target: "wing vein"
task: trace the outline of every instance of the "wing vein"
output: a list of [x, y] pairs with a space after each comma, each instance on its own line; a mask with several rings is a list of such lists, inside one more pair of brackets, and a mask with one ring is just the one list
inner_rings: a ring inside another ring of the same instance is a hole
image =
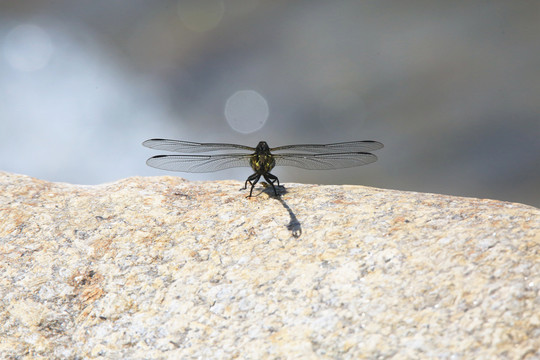
[[197, 152], [224, 151], [231, 151], [246, 150], [251, 152], [255, 151], [255, 148], [237, 144], [217, 143], [201, 143], [177, 140], [165, 139], [150, 139], [143, 142], [142, 145], [149, 148], [174, 152], [194, 153]]
[[365, 165], [376, 161], [377, 157], [373, 154], [365, 152], [358, 152], [356, 153], [342, 153], [320, 154], [293, 154], [295, 153], [274, 155], [276, 162], [276, 166], [291, 166], [311, 170], [320, 170], [339, 169]]
[[214, 172], [230, 168], [250, 166], [249, 163], [250, 155], [236, 154], [227, 154], [223, 155], [159, 155], [152, 157], [147, 160], [147, 165], [156, 168], [164, 170], [195, 173]]

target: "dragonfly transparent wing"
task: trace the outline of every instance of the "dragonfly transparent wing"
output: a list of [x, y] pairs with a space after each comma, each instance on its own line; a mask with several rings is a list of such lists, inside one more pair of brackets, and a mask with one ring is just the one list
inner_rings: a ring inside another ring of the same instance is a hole
[[177, 140], [165, 139], [150, 139], [143, 142], [142, 145], [149, 148], [174, 152], [192, 153], [199, 152], [219, 151], [223, 150], [227, 151], [240, 150], [247, 150], [251, 152], [255, 152], [255, 148], [242, 145], [222, 143], [201, 143]]
[[197, 173], [213, 172], [230, 168], [250, 166], [250, 155], [238, 154], [226, 154], [224, 155], [159, 155], [149, 158], [146, 163], [152, 167], [164, 170], [184, 172]]
[[368, 141], [357, 141], [326, 144], [310, 144], [288, 145], [271, 148], [271, 151], [277, 151], [288, 150], [300, 153], [316, 153], [320, 154], [327, 153], [364, 152], [377, 150], [383, 148], [383, 144], [376, 141], [366, 140]]
[[311, 170], [322, 170], [346, 168], [364, 165], [372, 163], [376, 161], [377, 157], [373, 154], [365, 152], [356, 152], [352, 153], [342, 153], [320, 154], [297, 154], [293, 153], [281, 154], [275, 154], [274, 157], [276, 162], [276, 166], [291, 166]]

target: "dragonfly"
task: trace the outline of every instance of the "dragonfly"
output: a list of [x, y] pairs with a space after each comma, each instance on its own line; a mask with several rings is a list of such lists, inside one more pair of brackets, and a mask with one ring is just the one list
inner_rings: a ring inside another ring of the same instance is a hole
[[[248, 198], [252, 196], [254, 187], [262, 177], [272, 186], [275, 196], [279, 197], [275, 185], [280, 186], [279, 179], [270, 172], [275, 166], [291, 166], [304, 169], [315, 170], [341, 169], [369, 164], [377, 161], [377, 156], [369, 152], [383, 148], [383, 144], [373, 140], [345, 142], [326, 144], [309, 144], [287, 145], [270, 148], [266, 141], [260, 141], [256, 147], [225, 143], [202, 143], [178, 140], [156, 139], [145, 140], [142, 145], [152, 149], [183, 153], [174, 155], [157, 155], [147, 159], [146, 164], [154, 168], [171, 171], [194, 173], [200, 173], [213, 172], [236, 167], [251, 167], [254, 173], [247, 178], [243, 190], [247, 189], [247, 184], [252, 185]], [[217, 151], [230, 152], [219, 154], [191, 154], [198, 153], [216, 152]]]

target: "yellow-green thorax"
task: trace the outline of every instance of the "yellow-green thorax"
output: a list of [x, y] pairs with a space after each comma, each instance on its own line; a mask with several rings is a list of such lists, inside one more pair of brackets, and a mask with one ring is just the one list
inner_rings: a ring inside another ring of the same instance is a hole
[[270, 152], [270, 149], [268, 145], [265, 141], [260, 141], [255, 149], [255, 153], [251, 155], [250, 165], [256, 174], [265, 174], [270, 172], [274, 168], [275, 164], [275, 160], [273, 156]]

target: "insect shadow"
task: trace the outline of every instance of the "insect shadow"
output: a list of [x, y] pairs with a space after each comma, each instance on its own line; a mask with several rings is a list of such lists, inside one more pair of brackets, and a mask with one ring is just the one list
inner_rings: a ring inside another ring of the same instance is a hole
[[286, 227], [291, 233], [293, 237], [298, 238], [302, 235], [302, 227], [300, 222], [292, 210], [282, 197], [281, 195], [285, 194], [289, 191], [282, 185], [277, 186], [277, 197], [275, 194], [276, 189], [270, 186], [264, 182], [261, 183], [264, 187], [263, 192], [267, 193], [268, 196], [275, 199], [280, 202], [282, 206], [286, 209], [289, 215], [290, 220]]
[[291, 209], [281, 197], [277, 198], [277, 199], [283, 206], [287, 211], [290, 217], [289, 225], [288, 223], [286, 226], [287, 228], [295, 238], [296, 238], [300, 237], [302, 233], [302, 229], [301, 224]]

